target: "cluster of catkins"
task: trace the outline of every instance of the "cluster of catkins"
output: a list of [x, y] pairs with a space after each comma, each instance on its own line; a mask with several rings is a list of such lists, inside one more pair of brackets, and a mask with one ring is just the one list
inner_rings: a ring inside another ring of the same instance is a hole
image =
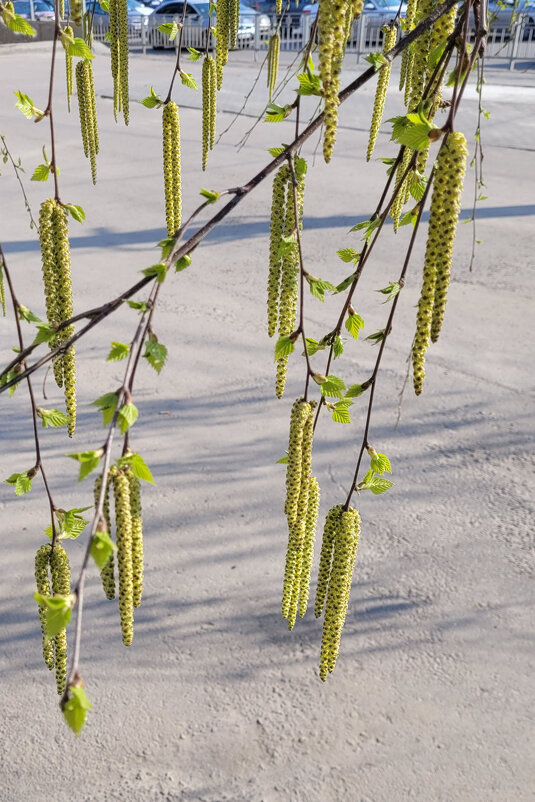
[[280, 34], [277, 32], [270, 37], [268, 46], [267, 61], [268, 70], [267, 75], [267, 85], [269, 93], [269, 101], [271, 101], [274, 89], [277, 81], [279, 61], [280, 49]]
[[216, 8], [217, 22], [216, 49], [216, 60], [217, 90], [221, 89], [223, 77], [223, 69], [227, 62], [229, 50], [236, 47], [239, 24], [239, 0], [217, 0]]
[[359, 17], [363, 8], [363, 0], [319, 0], [318, 18], [317, 26], [319, 45], [319, 72], [324, 100], [324, 132], [323, 153], [325, 161], [330, 162], [335, 142], [338, 118], [339, 92], [340, 75], [346, 42], [351, 32], [353, 20]]
[[166, 219], [168, 236], [172, 236], [180, 226], [181, 222], [181, 158], [179, 113], [178, 106], [173, 100], [164, 105], [162, 118], [163, 132], [163, 164], [165, 199]]
[[109, 0], [109, 33], [111, 53], [111, 67], [114, 86], [114, 114], [117, 121], [117, 115], [122, 111], [125, 124], [129, 124], [129, 94], [128, 71], [128, 31], [127, 0]]
[[[111, 537], [111, 521], [109, 499], [110, 484], [112, 485], [114, 494], [120, 619], [123, 643], [127, 646], [131, 645], [133, 638], [133, 610], [140, 605], [143, 586], [143, 539], [139, 480], [128, 466], [122, 469], [113, 466], [106, 484], [102, 518], [98, 526], [98, 531], [106, 531]], [[115, 561], [112, 553], [109, 559], [101, 571], [102, 584], [107, 599], [112, 600], [116, 597], [115, 571]], [[101, 492], [102, 478], [98, 477], [95, 483], [94, 492], [96, 506]]]
[[[37, 591], [40, 595], [47, 597], [58, 595], [67, 597], [70, 593], [70, 568], [67, 554], [61, 545], [56, 543], [53, 549], [50, 544], [42, 545], [36, 553], [35, 562], [35, 575]], [[43, 656], [49, 671], [55, 668], [56, 678], [56, 686], [58, 694], [63, 694], [65, 690], [67, 666], [67, 643], [66, 632], [64, 628], [52, 638], [48, 637], [46, 630], [46, 609], [44, 605], [39, 605], [39, 612], [41, 624]]]
[[320, 679], [325, 680], [328, 674], [333, 671], [337, 660], [342, 631], [345, 623], [360, 530], [360, 517], [355, 509], [339, 505], [332, 508], [327, 515], [323, 535], [315, 605], [315, 616], [320, 617], [325, 607], [320, 663]]
[[[67, 219], [67, 214], [62, 204], [53, 199], [43, 201], [40, 211], [39, 225], [47, 319], [50, 326], [54, 328], [73, 315], [72, 289]], [[58, 387], [63, 387], [65, 396], [67, 414], [69, 415], [68, 434], [73, 437], [76, 422], [75, 359], [74, 348], [71, 344], [65, 353], [59, 353], [54, 362], [54, 374]], [[50, 348], [56, 348], [74, 334], [74, 327], [70, 325], [63, 329], [49, 341]]]
[[289, 531], [282, 600], [282, 615], [288, 622], [289, 629], [293, 629], [298, 611], [300, 618], [304, 616], [307, 609], [317, 516], [319, 505], [319, 486], [316, 478], [311, 475], [311, 466], [315, 402], [308, 402], [301, 398], [294, 402], [291, 414], [286, 482], [286, 494], [285, 511], [287, 518]]
[[203, 61], [202, 74], [202, 169], [205, 170], [207, 162], [208, 152], [213, 149], [215, 143], [216, 123], [217, 82], [216, 73], [216, 63], [212, 57], [207, 54]]
[[[298, 220], [296, 221], [294, 201], [294, 188], [292, 184], [292, 174], [288, 165], [283, 165], [274, 177], [271, 213], [268, 287], [268, 335], [273, 336], [278, 327], [278, 335], [290, 335], [294, 331], [297, 311], [299, 268], [299, 255], [296, 235], [297, 227], [301, 228], [304, 196], [304, 173], [300, 173], [297, 177], [296, 195]], [[276, 392], [278, 398], [282, 397], [285, 386], [288, 360], [288, 356], [282, 356], [277, 361]], [[294, 242], [288, 242], [293, 236]]]
[[450, 132], [444, 138], [436, 160], [423, 274], [423, 281], [417, 314], [417, 325], [412, 354], [414, 387], [416, 394], [420, 394], [423, 388], [425, 355], [430, 341], [437, 342], [444, 315], [451, 270], [451, 264], [467, 157], [467, 148], [465, 136], [459, 132]]
[[[432, 121], [441, 101], [441, 76], [437, 75], [431, 86], [430, 83], [434, 70], [430, 57], [435, 55], [446, 42], [454, 30], [457, 8], [456, 5], [434, 23], [431, 29], [423, 32], [402, 54], [400, 81], [400, 91], [405, 86], [405, 104], [409, 112], [415, 112], [424, 98], [424, 91], [427, 99], [425, 111], [428, 119]], [[396, 172], [396, 186], [397, 192], [390, 211], [396, 231], [400, 222], [402, 208], [409, 199], [411, 185], [414, 175], [412, 171], [407, 172], [414, 152], [406, 146]], [[408, 33], [428, 15], [437, 3], [433, 0], [409, 0], [405, 22], [405, 32]], [[428, 147], [419, 151], [415, 168], [416, 175], [422, 175], [425, 169], [428, 155]]]
[[90, 59], [81, 59], [76, 66], [76, 81], [82, 140], [85, 155], [90, 161], [93, 185], [96, 183], [96, 156], [99, 150], [99, 140], [97, 123], [96, 104], [92, 63]]
[[[380, 68], [373, 109], [369, 141], [367, 151], [367, 162], [372, 156], [382, 119], [391, 70], [391, 62], [389, 61]], [[383, 49], [383, 53], [387, 53], [395, 45], [397, 37], [397, 28], [395, 24], [391, 24], [380, 28], [384, 35]]]

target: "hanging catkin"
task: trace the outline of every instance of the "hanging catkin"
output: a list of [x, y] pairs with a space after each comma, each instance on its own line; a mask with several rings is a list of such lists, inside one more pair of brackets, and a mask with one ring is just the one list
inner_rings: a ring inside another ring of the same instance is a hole
[[[414, 28], [414, 24], [417, 8], [417, 4], [418, 0], [408, 0], [407, 5], [406, 13], [404, 21], [404, 29], [405, 37]], [[399, 89], [401, 91], [405, 83], [408, 70], [410, 71], [409, 64], [411, 60], [411, 46], [404, 48], [401, 58]]]
[[[37, 593], [45, 597], [50, 597], [51, 593], [49, 573], [49, 568], [51, 549], [50, 545], [47, 544], [40, 547], [37, 552], [35, 558], [35, 576]], [[44, 660], [49, 670], [53, 669], [55, 665], [53, 640], [48, 637], [46, 631], [46, 606], [39, 604], [39, 613], [42, 635], [42, 651]]]
[[267, 85], [269, 93], [269, 101], [271, 102], [274, 89], [277, 81], [279, 61], [280, 49], [280, 34], [277, 32], [270, 37], [268, 48], [267, 61], [268, 72], [267, 75]]
[[[112, 551], [108, 560], [100, 572], [101, 579], [104, 592], [108, 600], [113, 600], [115, 596], [114, 555]], [[105, 530], [111, 538], [111, 524], [109, 504], [109, 482], [107, 479], [103, 504], [103, 517], [105, 525]], [[97, 508], [102, 484], [102, 477], [98, 475], [94, 485], [94, 498], [95, 508]]]
[[325, 126], [324, 134], [323, 151], [325, 161], [329, 162], [332, 156], [336, 134], [338, 118], [338, 104], [339, 78], [345, 42], [346, 24], [346, 0], [320, 0], [318, 14], [319, 66], [319, 72], [324, 100]]
[[[372, 156], [382, 119], [391, 69], [391, 62], [389, 61], [380, 68], [375, 97], [366, 158], [368, 162]], [[387, 53], [395, 44], [397, 36], [397, 27], [393, 24], [380, 28], [384, 35], [383, 54]]]
[[[289, 180], [286, 198], [284, 229], [284, 237], [294, 237], [293, 245], [284, 253], [281, 262], [281, 276], [279, 306], [279, 318], [278, 329], [279, 335], [289, 336], [295, 328], [298, 296], [299, 256], [297, 241], [297, 227], [301, 228], [302, 224], [304, 193], [304, 175], [297, 180], [295, 189], [297, 205], [298, 219], [295, 218], [294, 191], [293, 182]], [[288, 356], [283, 356], [277, 360], [276, 387], [276, 398], [281, 398], [284, 392], [287, 372]]]
[[290, 174], [288, 166], [284, 163], [276, 174], [273, 183], [270, 230], [269, 266], [268, 285], [268, 298], [267, 302], [268, 312], [268, 333], [271, 338], [276, 331], [279, 311], [279, 300], [282, 259], [280, 251], [284, 226], [284, 220], [286, 204], [286, 195]]
[[299, 616], [303, 618], [307, 610], [310, 588], [310, 579], [313, 560], [315, 536], [319, 506], [320, 491], [318, 482], [315, 477], [310, 477], [309, 484], [307, 514], [305, 528], [305, 536], [303, 546], [303, 554], [300, 581], [299, 610]]
[[130, 505], [132, 528], [132, 563], [133, 585], [133, 606], [136, 607], [140, 606], [143, 590], [143, 541], [142, 518], [140, 487], [140, 482], [131, 469], [127, 467], [125, 472], [130, 486]]
[[[69, 561], [66, 552], [60, 544], [56, 544], [52, 550], [50, 556], [50, 566], [52, 582], [52, 591], [53, 595], [69, 596], [70, 592], [70, 570]], [[67, 662], [67, 643], [66, 630], [64, 627], [54, 638], [56, 681], [56, 688], [59, 695], [63, 694], [66, 682]]]
[[343, 508], [340, 504], [330, 509], [325, 519], [320, 557], [320, 561], [314, 611], [316, 618], [320, 617], [323, 611], [330, 576], [335, 535], [338, 527], [339, 521]]
[[[70, 100], [73, 93], [73, 57], [67, 52], [67, 48], [65, 48], [66, 80], [67, 102], [69, 113], [71, 108]], [[74, 33], [71, 26], [66, 26], [63, 30], [66, 40], [72, 40], [74, 43]]]
[[[75, 26], [80, 27], [82, 26], [82, 19], [83, 5], [82, 0], [71, 0], [70, 5], [70, 15], [73, 22]], [[62, 19], [64, 16], [64, 10], [60, 9], [60, 15]], [[63, 0], [59, 1], [63, 4]]]
[[338, 519], [334, 538], [332, 562], [328, 585], [322, 639], [320, 663], [320, 678], [324, 681], [329, 673], [334, 670], [339, 650], [341, 636], [347, 612], [352, 577], [360, 529], [360, 519], [357, 510], [351, 508], [343, 511]]
[[229, 49], [236, 49], [239, 27], [240, 5], [240, 0], [228, 0], [229, 6]]
[[425, 373], [425, 357], [431, 336], [437, 339], [443, 317], [451, 267], [451, 262], [466, 162], [466, 141], [462, 133], [455, 132], [449, 134], [443, 142], [437, 158], [434, 178], [421, 293], [418, 305], [416, 331], [412, 354], [414, 390], [417, 395], [421, 394]]
[[443, 321], [451, 272], [452, 257], [466, 166], [467, 152], [466, 140], [463, 134], [459, 132], [452, 132], [447, 137], [443, 144], [437, 160], [437, 169], [443, 169], [445, 178], [443, 190], [441, 194], [442, 200], [441, 221], [439, 230], [441, 234], [441, 238], [436, 267], [436, 279], [431, 329], [431, 339], [433, 343], [437, 341]]
[[173, 236], [180, 227], [181, 221], [181, 150], [179, 112], [178, 107], [174, 101], [171, 101], [164, 106], [162, 117], [163, 137], [163, 165], [165, 200], [166, 220], [168, 236]]
[[229, 39], [230, 15], [229, 0], [217, 0], [217, 26], [216, 49], [216, 66], [217, 90], [221, 89], [223, 77], [223, 68], [226, 64], [228, 59]]
[[202, 169], [205, 170], [207, 161], [208, 153], [213, 147], [215, 142], [216, 108], [216, 65], [212, 56], [206, 56], [203, 63], [202, 74], [202, 111], [203, 115], [202, 128]]
[[127, 126], [129, 122], [129, 89], [128, 66], [128, 17], [127, 0], [109, 0], [109, 30], [111, 61], [111, 67], [114, 86], [114, 113], [116, 121], [118, 113], [122, 110], [124, 122]]
[[133, 638], [133, 576], [132, 553], [132, 524], [130, 500], [130, 484], [124, 472], [112, 468], [116, 522], [117, 557], [119, 580], [119, 604], [123, 644], [127, 646], [131, 645]]
[[96, 183], [96, 156], [99, 150], [99, 143], [96, 110], [96, 102], [94, 86], [92, 63], [89, 59], [79, 60], [76, 66], [76, 80], [82, 140], [85, 155], [90, 161], [93, 185]]

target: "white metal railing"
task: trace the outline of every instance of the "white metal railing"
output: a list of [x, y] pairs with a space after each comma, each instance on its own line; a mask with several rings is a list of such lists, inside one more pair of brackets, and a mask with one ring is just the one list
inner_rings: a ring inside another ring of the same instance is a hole
[[[491, 27], [486, 52], [487, 58], [509, 61], [509, 68], [514, 69], [516, 61], [535, 61], [535, 25], [531, 24], [527, 15], [520, 14], [511, 29], [496, 24]], [[164, 22], [180, 22], [179, 16], [155, 15], [148, 16], [128, 16], [129, 43], [131, 48], [152, 49], [173, 49], [177, 47], [178, 37], [171, 43], [169, 37], [157, 29]], [[356, 55], [358, 60], [362, 56], [382, 50], [383, 35], [381, 29], [385, 21], [371, 15], [363, 15], [354, 25], [345, 51]], [[281, 50], [297, 51], [301, 49], [308, 39], [313, 21], [309, 15], [293, 15], [280, 23]], [[269, 35], [276, 30], [277, 20], [273, 17], [271, 30], [260, 28], [260, 15], [252, 15], [240, 29], [236, 49], [246, 48], [261, 51], [266, 49]], [[199, 18], [186, 22], [182, 39], [183, 47], [191, 47], [202, 50], [215, 47], [215, 39], [208, 31], [205, 21]], [[105, 42], [108, 29], [108, 15], [99, 15], [94, 17], [94, 39]]]

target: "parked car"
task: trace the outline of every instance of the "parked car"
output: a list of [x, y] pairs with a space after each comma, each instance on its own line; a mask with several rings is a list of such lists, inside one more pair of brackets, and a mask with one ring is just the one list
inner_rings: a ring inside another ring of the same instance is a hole
[[[215, 12], [209, 16], [210, 2], [188, 2], [186, 7], [185, 26], [182, 46], [187, 47], [205, 48], [207, 44], [207, 36], [210, 23], [214, 28], [217, 24]], [[169, 40], [168, 36], [162, 35], [157, 29], [161, 24], [174, 21], [179, 22], [182, 18], [184, 3], [180, 0], [164, 0], [151, 14], [149, 25], [149, 42], [154, 49], [175, 48], [175, 42]], [[238, 33], [238, 40], [241, 45], [254, 41], [257, 23], [260, 35], [263, 39], [271, 32], [271, 21], [268, 17], [241, 3], [240, 10]]]
[[[34, 19], [38, 20], [49, 19], [53, 19], [55, 15], [53, 6], [43, 0], [34, 0]], [[29, 0], [15, 0], [14, 5], [14, 12], [25, 19], [31, 19], [31, 6]]]

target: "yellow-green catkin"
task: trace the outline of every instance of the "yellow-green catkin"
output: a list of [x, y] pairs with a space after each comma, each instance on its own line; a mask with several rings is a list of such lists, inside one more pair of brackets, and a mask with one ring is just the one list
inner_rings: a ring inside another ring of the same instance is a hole
[[128, 17], [127, 0], [117, 0], [118, 26], [118, 35], [120, 51], [119, 74], [121, 90], [121, 97], [123, 118], [126, 125], [129, 125], [129, 90], [128, 67]]
[[342, 505], [337, 505], [331, 508], [327, 514], [324, 526], [320, 556], [320, 560], [314, 612], [316, 618], [320, 617], [323, 611], [330, 577], [335, 536], [343, 509]]
[[[56, 202], [52, 212], [52, 234], [54, 245], [56, 276], [56, 295], [59, 320], [64, 321], [73, 316], [72, 289], [69, 241], [68, 237], [67, 214], [63, 206]], [[69, 415], [68, 433], [71, 438], [74, 434], [76, 422], [76, 395], [75, 386], [76, 382], [75, 371], [74, 346], [70, 346], [62, 358], [63, 383], [67, 414]], [[75, 332], [72, 324], [61, 331], [59, 337], [61, 342], [66, 341]]]
[[294, 527], [298, 514], [298, 505], [301, 486], [304, 429], [311, 410], [310, 404], [300, 398], [293, 403], [290, 420], [288, 458], [286, 476], [286, 498], [284, 510], [287, 516], [289, 528]]
[[346, 23], [345, 38], [346, 44], [351, 38], [354, 22], [360, 18], [363, 10], [364, 0], [348, 0], [346, 12]]
[[426, 246], [421, 294], [418, 302], [416, 331], [412, 353], [414, 391], [417, 395], [421, 394], [425, 375], [425, 356], [432, 335], [437, 339], [444, 313], [451, 266], [451, 262], [466, 162], [466, 141], [462, 133], [455, 132], [449, 134], [443, 142], [437, 157], [431, 203], [428, 234]]
[[140, 486], [140, 482], [131, 469], [127, 467], [126, 474], [130, 487], [130, 504], [132, 527], [132, 563], [133, 585], [133, 603], [134, 607], [140, 606], [143, 589], [143, 540], [142, 517]]
[[115, 506], [116, 525], [117, 556], [119, 580], [119, 604], [123, 644], [127, 646], [131, 645], [133, 638], [133, 576], [132, 553], [132, 524], [130, 500], [130, 484], [124, 472], [117, 470], [112, 470]]
[[309, 479], [308, 500], [308, 504], [305, 527], [305, 534], [302, 552], [303, 553], [300, 579], [299, 610], [299, 617], [304, 617], [307, 609], [310, 590], [310, 581], [314, 550], [315, 536], [319, 506], [319, 501], [320, 493], [319, 484], [316, 478], [311, 476]]
[[[430, 30], [426, 30], [411, 44], [412, 56], [412, 61], [410, 67], [410, 76], [407, 69], [406, 80], [406, 92], [405, 101], [410, 112], [415, 111], [422, 99], [430, 49], [431, 34]], [[415, 26], [429, 15], [433, 8], [433, 0], [418, 0], [415, 18]]]
[[452, 132], [447, 137], [442, 146], [437, 159], [437, 170], [442, 169], [445, 177], [444, 185], [441, 196], [442, 200], [441, 223], [440, 227], [441, 239], [436, 269], [436, 279], [431, 330], [431, 342], [437, 342], [444, 316], [450, 279], [453, 250], [466, 166], [467, 152], [467, 146], [465, 136], [460, 132]]
[[[455, 5], [435, 22], [431, 31], [429, 50], [431, 56], [438, 48], [442, 49], [448, 39], [454, 30], [458, 7]], [[436, 87], [433, 85], [434, 105], [437, 108], [440, 103], [442, 95], [441, 88], [441, 84], [437, 83]], [[428, 63], [427, 69], [426, 80], [430, 80], [434, 70], [434, 65]]]
[[[299, 257], [297, 242], [297, 227], [301, 228], [304, 196], [304, 176], [297, 180], [296, 193], [298, 217], [296, 221], [295, 213], [293, 187], [291, 181], [289, 181], [286, 199], [284, 231], [284, 236], [289, 237], [293, 235], [295, 240], [293, 246], [285, 254], [282, 259], [278, 330], [280, 335], [288, 336], [294, 331], [296, 318], [298, 295]], [[284, 356], [277, 360], [276, 387], [276, 398], [281, 398], [284, 392], [287, 372], [288, 356]]]
[[217, 76], [216, 65], [212, 56], [206, 56], [203, 63], [202, 74], [202, 110], [203, 114], [202, 131], [202, 170], [206, 169], [208, 153], [213, 147], [215, 142], [216, 112], [216, 88]]
[[[417, 4], [418, 0], [408, 0], [404, 23], [404, 29], [405, 37], [414, 27], [414, 25], [417, 8]], [[401, 58], [399, 89], [401, 91], [404, 87], [411, 58], [411, 46], [404, 48]]]
[[412, 171], [407, 172], [412, 156], [413, 152], [410, 148], [405, 147], [403, 154], [396, 171], [396, 194], [390, 209], [390, 216], [393, 220], [394, 227], [394, 231], [398, 230], [402, 210], [403, 206], [406, 201], [406, 193], [407, 189], [410, 185]]
[[[50, 545], [47, 544], [40, 547], [37, 552], [35, 558], [35, 576], [37, 593], [48, 598], [51, 594], [49, 572], [49, 568], [51, 549]], [[42, 635], [42, 651], [44, 660], [49, 670], [53, 669], [55, 665], [53, 640], [48, 638], [46, 631], [46, 608], [39, 604], [39, 613]]]
[[[100, 572], [102, 586], [107, 599], [113, 600], [116, 594], [114, 568], [114, 555], [112, 551], [107, 562]], [[111, 523], [109, 503], [109, 481], [106, 481], [106, 486], [103, 504], [103, 516], [107, 533], [111, 538]], [[94, 485], [94, 498], [95, 508], [97, 508], [102, 484], [102, 477], [98, 475]]]
[[320, 0], [318, 15], [319, 63], [319, 72], [324, 100], [324, 131], [323, 154], [326, 162], [330, 161], [335, 143], [338, 117], [338, 104], [339, 79], [345, 41], [347, 0]]
[[[69, 55], [66, 48], [65, 52], [66, 64], [66, 82], [67, 98], [68, 110], [70, 113], [70, 106], [71, 108], [70, 100], [73, 93], [73, 57]], [[74, 32], [71, 26], [65, 26], [64, 33], [68, 37], [74, 39]]]
[[239, 25], [240, 5], [240, 0], [228, 0], [229, 6], [229, 48], [232, 49], [236, 48]]
[[166, 221], [168, 236], [173, 236], [180, 226], [181, 222], [181, 153], [179, 113], [178, 106], [173, 100], [164, 106], [162, 117], [163, 139], [163, 165]]
[[0, 255], [0, 305], [2, 309], [2, 313], [5, 318], [6, 315], [6, 303], [4, 281], [4, 276], [3, 263]]
[[119, 78], [120, 60], [120, 53], [119, 36], [117, 0], [109, 0], [109, 34], [110, 46], [111, 68], [113, 83], [113, 90], [114, 112], [115, 121], [117, 122], [117, 117], [121, 109], [121, 87]]
[[[391, 69], [391, 62], [389, 61], [380, 68], [375, 97], [366, 159], [369, 161], [373, 152], [378, 134], [382, 119]], [[387, 53], [395, 44], [397, 36], [397, 28], [395, 23], [381, 28], [384, 35], [383, 54]]]
[[90, 59], [83, 59], [76, 64], [76, 81], [82, 139], [85, 155], [90, 161], [93, 185], [96, 183], [96, 156], [99, 150], [99, 143], [96, 113], [96, 102], [94, 86], [92, 63]]
[[216, 10], [217, 18], [216, 59], [216, 68], [217, 90], [221, 89], [223, 77], [223, 68], [226, 64], [228, 59], [229, 41], [230, 15], [229, 0], [217, 0], [217, 6]]
[[[82, 0], [71, 0], [70, 5], [70, 16], [75, 26], [81, 27], [82, 23], [82, 15], [83, 7]], [[64, 9], [60, 11], [60, 15], [62, 19], [64, 16]], [[64, 0], [60, 0], [61, 2]]]
[[270, 232], [269, 261], [268, 288], [268, 298], [267, 302], [268, 314], [268, 334], [271, 338], [276, 331], [279, 311], [279, 300], [282, 258], [280, 254], [280, 250], [284, 228], [284, 220], [286, 204], [286, 196], [290, 174], [289, 167], [285, 163], [277, 172], [273, 181]]
[[275, 9], [277, 14], [281, 14], [282, 10], [282, 0], [276, 0], [275, 5]]
[[[52, 550], [50, 556], [50, 566], [52, 581], [52, 593], [55, 595], [68, 596], [70, 593], [70, 570], [69, 561], [66, 552], [60, 544], [56, 544]], [[67, 662], [67, 642], [66, 629], [62, 629], [54, 638], [56, 682], [56, 688], [59, 695], [63, 694], [66, 682]]]
[[[56, 274], [56, 266], [55, 249], [52, 226], [52, 214], [56, 203], [54, 199], [47, 199], [41, 205], [39, 219], [39, 232], [41, 252], [46, 311], [47, 320], [50, 326], [57, 326], [60, 321], [58, 309]], [[60, 375], [55, 376], [59, 387], [63, 385], [62, 369]], [[56, 344], [55, 338], [49, 343], [50, 348], [54, 348]], [[56, 359], [56, 364], [61, 368], [61, 361]]]
[[320, 678], [324, 681], [329, 673], [334, 670], [339, 650], [341, 636], [347, 612], [352, 577], [360, 527], [360, 520], [356, 510], [350, 508], [340, 514], [335, 535], [331, 570], [329, 579], [323, 628], [320, 663]]
[[278, 72], [280, 49], [280, 34], [277, 32], [270, 37], [268, 48], [267, 61], [268, 72], [267, 75], [267, 85], [269, 93], [269, 101], [271, 102], [273, 93], [276, 85]]

